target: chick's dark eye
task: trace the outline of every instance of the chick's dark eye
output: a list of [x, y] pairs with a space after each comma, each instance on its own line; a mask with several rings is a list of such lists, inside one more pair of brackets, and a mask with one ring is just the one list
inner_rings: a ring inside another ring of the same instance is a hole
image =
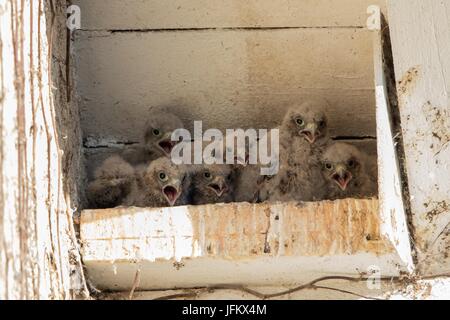
[[306, 123], [304, 121], [301, 117], [297, 117], [299, 118], [296, 118], [295, 123], [296, 121], [297, 125], [302, 126]]
[[356, 161], [351, 159], [347, 162], [348, 167], [352, 168], [356, 166]]
[[204, 172], [204, 177], [208, 179], [212, 178], [211, 177], [211, 176], [210, 172]]
[[162, 182], [163, 181], [167, 180], [167, 176], [165, 172], [160, 172], [159, 174], [159, 178]]
[[161, 132], [160, 131], [159, 129], [153, 129], [153, 131], [152, 131], [155, 136], [159, 136]]
[[332, 164], [327, 162], [328, 163], [324, 163], [326, 164], [324, 165], [326, 169], [330, 170], [333, 169], [333, 165]]
[[326, 125], [326, 121], [325, 120], [321, 120], [320, 122], [319, 120], [319, 127], [324, 128]]

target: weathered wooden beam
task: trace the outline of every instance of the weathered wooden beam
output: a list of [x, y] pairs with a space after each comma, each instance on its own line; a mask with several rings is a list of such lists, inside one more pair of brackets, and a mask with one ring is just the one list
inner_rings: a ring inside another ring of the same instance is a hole
[[408, 270], [412, 272], [414, 268], [411, 248], [410, 235], [407, 225], [407, 218], [403, 199], [402, 178], [396, 147], [395, 136], [396, 134], [392, 117], [392, 107], [389, 100], [388, 94], [387, 81], [385, 71], [387, 67], [385, 64], [383, 34], [381, 30], [382, 25], [380, 23], [380, 28], [373, 30], [374, 79], [376, 100], [377, 145], [378, 163], [378, 184], [380, 207], [380, 213], [385, 222], [386, 230], [395, 241], [397, 245], [398, 253], [404, 261], [407, 261]]
[[[57, 41], [51, 41], [61, 28], [65, 31], [65, 8], [58, 1], [54, 8], [50, 8], [48, 1], [23, 0], [0, 1], [0, 300], [13, 299], [71, 299], [79, 293], [88, 294], [84, 282], [77, 241], [72, 220], [74, 194], [67, 194], [63, 179], [62, 151], [59, 144], [59, 130], [56, 118], [56, 112], [71, 114], [65, 100], [60, 99], [60, 94], [52, 92], [53, 81], [62, 75], [59, 72], [54, 78], [51, 71], [53, 66], [53, 53], [61, 52]], [[63, 149], [72, 153], [72, 159], [77, 159], [77, 150]], [[71, 119], [75, 124], [78, 119]], [[63, 18], [62, 22], [56, 16]]]
[[415, 246], [418, 254], [418, 266], [422, 273], [450, 272], [450, 115], [450, 3], [446, 1], [420, 0], [396, 0], [388, 2], [388, 9], [397, 87], [405, 154], [404, 160], [410, 195], [410, 203], [414, 230], [413, 234]]
[[140, 141], [142, 133], [140, 129], [151, 115], [150, 109], [160, 107], [178, 114], [191, 130], [194, 120], [202, 120], [205, 128], [268, 128], [279, 125], [285, 111], [290, 105], [306, 99], [323, 98], [329, 101], [328, 115], [332, 136], [375, 136], [375, 100], [373, 81], [373, 63], [371, 33], [364, 29], [331, 29], [303, 29], [264, 31], [251, 30], [239, 31], [198, 31], [159, 33], [109, 33], [77, 31], [75, 42], [78, 93], [82, 102], [80, 106], [84, 138]]
[[218, 0], [175, 0], [167, 1], [149, 0], [145, 1], [139, 0], [76, 0], [72, 3], [80, 6], [82, 14], [82, 29], [89, 30], [110, 30], [119, 29], [126, 30], [159, 29], [212, 28], [276, 27], [365, 27], [367, 18], [366, 9], [369, 5], [378, 4], [385, 8], [385, 0], [299, 0], [295, 1], [283, 0], [231, 0], [226, 1]]
[[[379, 287], [368, 286], [366, 281], [356, 282], [341, 280], [328, 280], [319, 283], [323, 288], [302, 289], [285, 294], [281, 294], [269, 299], [274, 300], [332, 300], [371, 299], [376, 298], [384, 300], [446, 300], [450, 299], [450, 292], [448, 289], [450, 285], [450, 278], [440, 278], [424, 280], [419, 280], [413, 283], [407, 281], [401, 282], [392, 281], [392, 282], [385, 281], [381, 282]], [[247, 300], [258, 299], [258, 296], [238, 289], [224, 289], [216, 290], [201, 288], [187, 290], [143, 291], [135, 291], [133, 295], [130, 295], [130, 291], [105, 293], [102, 297], [103, 299], [124, 300], [132, 299], [136, 300], [165, 299], [214, 300], [228, 299], [229, 300]], [[273, 287], [251, 287], [249, 288], [259, 293], [271, 295], [285, 292], [294, 287], [271, 286]]]
[[184, 287], [220, 284], [279, 285], [305, 282], [324, 275], [358, 275], [374, 266], [378, 268], [381, 276], [395, 276], [407, 270], [407, 263], [398, 254], [397, 245], [386, 230], [386, 225], [378, 209], [378, 201], [374, 199], [360, 200], [348, 199], [344, 200], [306, 203], [247, 204], [243, 203], [167, 208], [119, 208], [107, 210], [84, 210], [81, 216], [80, 233], [83, 249], [83, 260], [92, 282], [101, 289], [128, 290], [132, 288], [136, 271], [140, 270], [139, 290]]

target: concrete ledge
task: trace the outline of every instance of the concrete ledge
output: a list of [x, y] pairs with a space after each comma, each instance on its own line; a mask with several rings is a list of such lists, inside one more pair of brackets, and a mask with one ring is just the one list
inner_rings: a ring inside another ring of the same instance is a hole
[[398, 275], [403, 268], [393, 243], [383, 233], [383, 224], [376, 199], [346, 200], [303, 203], [248, 204], [242, 203], [166, 208], [120, 208], [105, 210], [85, 210], [81, 217], [81, 235], [83, 260], [91, 279], [100, 289], [127, 290], [132, 288], [136, 271], [140, 270], [141, 278], [139, 288], [143, 290], [149, 289], [178, 288], [219, 284], [274, 285], [298, 283], [329, 274], [357, 275], [375, 264], [383, 276]]

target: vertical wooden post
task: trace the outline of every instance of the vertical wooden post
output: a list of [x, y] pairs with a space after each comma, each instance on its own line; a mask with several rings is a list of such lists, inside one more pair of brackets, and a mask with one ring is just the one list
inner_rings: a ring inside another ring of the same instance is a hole
[[55, 101], [52, 89], [52, 38], [55, 33], [53, 29], [56, 25], [54, 1], [36, 0], [7, 0], [0, 3], [0, 300], [9, 299], [68, 299], [87, 292], [84, 283], [72, 219], [71, 197], [64, 191], [62, 176], [62, 154], [59, 144], [59, 134], [55, 112], [56, 108], [68, 108], [59, 101]]
[[410, 195], [414, 242], [417, 251], [418, 267], [421, 272], [429, 274], [450, 272], [450, 188], [450, 19], [450, 3], [446, 1], [422, 0], [396, 0], [388, 2], [388, 10], [400, 112], [405, 154], [405, 165]]
[[[378, 176], [380, 212], [383, 222], [382, 227], [383, 231], [392, 241], [395, 245], [396, 250], [408, 271], [412, 272], [414, 268], [413, 259], [411, 252], [410, 234], [408, 228], [401, 187], [401, 174], [394, 138], [395, 134], [391, 115], [392, 111], [389, 101], [384, 62], [382, 32], [380, 27], [373, 30], [374, 72], [374, 78], [376, 101], [377, 136]], [[380, 11], [378, 9], [379, 21], [381, 21]]]

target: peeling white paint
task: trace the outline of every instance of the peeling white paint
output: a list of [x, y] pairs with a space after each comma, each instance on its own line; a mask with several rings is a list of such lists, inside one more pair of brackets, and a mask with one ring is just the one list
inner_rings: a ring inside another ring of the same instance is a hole
[[447, 147], [450, 140], [450, 124], [448, 114], [450, 107], [450, 37], [449, 19], [450, 15], [450, 3], [446, 1], [420, 0], [397, 0], [388, 2], [388, 9], [395, 71], [405, 153], [405, 166], [411, 201], [412, 222], [415, 232], [413, 236], [419, 263], [418, 268], [422, 274], [439, 274], [450, 271], [450, 237], [444, 230], [450, 222], [450, 169], [449, 165], [450, 151]]
[[414, 266], [411, 251], [410, 235], [408, 230], [405, 210], [402, 195], [402, 190], [399, 165], [395, 145], [395, 134], [392, 125], [391, 115], [392, 113], [389, 103], [386, 81], [383, 66], [382, 38], [381, 31], [373, 31], [374, 68], [376, 92], [376, 106], [378, 165], [378, 179], [379, 189], [380, 211], [383, 220], [382, 229], [384, 234], [395, 242], [397, 251], [399, 255], [408, 267], [409, 272], [414, 271]]
[[139, 267], [141, 276], [140, 289], [151, 289], [205, 285], [217, 283], [239, 283], [257, 285], [271, 285], [303, 282], [324, 274], [336, 274], [357, 275], [361, 272], [368, 272], [370, 267], [377, 266], [383, 276], [396, 276], [407, 270], [407, 262], [403, 261], [394, 239], [386, 238], [380, 233], [385, 223], [379, 216], [377, 200], [359, 200], [350, 199], [331, 202], [298, 204], [293, 203], [257, 204], [225, 204], [168, 208], [122, 208], [103, 210], [84, 210], [81, 219], [81, 239], [83, 243], [83, 259], [92, 281], [101, 289], [125, 290], [130, 288], [135, 272]]

